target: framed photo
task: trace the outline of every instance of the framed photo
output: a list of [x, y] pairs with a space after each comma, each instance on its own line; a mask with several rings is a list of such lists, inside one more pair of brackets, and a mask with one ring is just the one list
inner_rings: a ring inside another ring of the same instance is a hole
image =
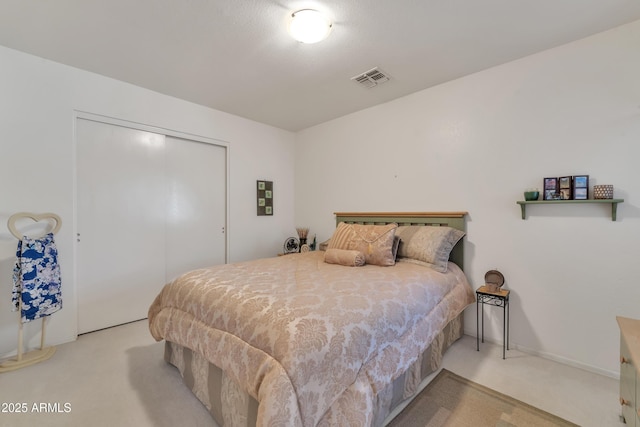
[[588, 200], [589, 175], [578, 175], [573, 177], [573, 198], [576, 200]]
[[565, 200], [572, 200], [572, 176], [566, 176], [558, 178], [559, 187], [560, 199]]
[[557, 200], [560, 198], [559, 189], [559, 183], [557, 177], [551, 177], [549, 178], [544, 178], [543, 191], [543, 200]]
[[586, 188], [576, 188], [574, 191], [574, 199], [577, 200], [584, 200], [588, 199], [588, 189]]
[[273, 181], [259, 180], [257, 182], [257, 216], [273, 216]]

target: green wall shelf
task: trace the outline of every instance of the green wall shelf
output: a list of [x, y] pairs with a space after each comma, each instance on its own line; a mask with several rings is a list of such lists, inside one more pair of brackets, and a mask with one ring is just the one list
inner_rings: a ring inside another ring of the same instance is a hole
[[624, 202], [624, 199], [590, 199], [588, 200], [545, 200], [523, 201], [517, 201], [521, 208], [522, 215], [522, 219], [525, 220], [526, 218], [526, 206], [532, 204], [543, 204], [547, 205], [566, 204], [589, 204], [600, 203], [611, 204], [611, 215], [612, 221], [616, 221], [617, 213], [617, 204]]

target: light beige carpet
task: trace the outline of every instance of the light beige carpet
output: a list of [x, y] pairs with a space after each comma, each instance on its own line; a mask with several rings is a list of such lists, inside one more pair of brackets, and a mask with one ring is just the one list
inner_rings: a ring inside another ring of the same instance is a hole
[[461, 377], [444, 368], [410, 404], [387, 426], [394, 427], [515, 427], [535, 427], [576, 426], [576, 425], [532, 406]]

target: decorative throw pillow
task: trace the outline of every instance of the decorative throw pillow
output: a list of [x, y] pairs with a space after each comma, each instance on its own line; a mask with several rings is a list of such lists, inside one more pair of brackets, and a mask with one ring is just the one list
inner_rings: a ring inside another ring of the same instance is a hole
[[435, 270], [443, 273], [447, 271], [448, 261], [450, 253], [454, 246], [465, 234], [463, 231], [444, 226], [401, 226], [396, 230], [396, 234], [401, 240], [398, 250], [398, 257], [421, 262]]
[[328, 249], [325, 253], [324, 260], [326, 263], [343, 265], [344, 266], [352, 266], [356, 267], [365, 265], [365, 257], [362, 252], [343, 249]]
[[329, 239], [327, 249], [348, 249], [349, 243], [353, 237], [353, 230], [350, 224], [340, 222], [336, 228], [331, 238]]
[[336, 229], [328, 245], [328, 249], [343, 249], [359, 251], [363, 253], [367, 264], [386, 266], [395, 265], [395, 259], [393, 252], [394, 237], [397, 224], [377, 225], [347, 224], [341, 221]]

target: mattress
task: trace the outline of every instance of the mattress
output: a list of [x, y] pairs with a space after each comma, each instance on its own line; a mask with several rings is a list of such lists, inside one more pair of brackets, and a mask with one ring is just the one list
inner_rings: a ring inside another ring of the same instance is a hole
[[[390, 267], [373, 266], [349, 267], [324, 263], [322, 252], [310, 252], [196, 270], [186, 274], [165, 287], [149, 309], [150, 330], [155, 339], [171, 341], [170, 354], [179, 351], [192, 361], [199, 360], [198, 379], [204, 374], [205, 366], [214, 365], [224, 373], [220, 379], [230, 391], [221, 395], [238, 396], [243, 393], [257, 402], [254, 408], [256, 425], [316, 426], [321, 425], [379, 425], [380, 402], [389, 386], [409, 371], [417, 383], [422, 374], [411, 371], [427, 349], [445, 329], [475, 299], [463, 272], [452, 262], [445, 274], [426, 267], [402, 262]], [[184, 370], [187, 366], [177, 353], [169, 359]], [[196, 387], [195, 394], [203, 401], [209, 400], [200, 387]], [[237, 420], [226, 420], [219, 420], [224, 425], [244, 425]]]

